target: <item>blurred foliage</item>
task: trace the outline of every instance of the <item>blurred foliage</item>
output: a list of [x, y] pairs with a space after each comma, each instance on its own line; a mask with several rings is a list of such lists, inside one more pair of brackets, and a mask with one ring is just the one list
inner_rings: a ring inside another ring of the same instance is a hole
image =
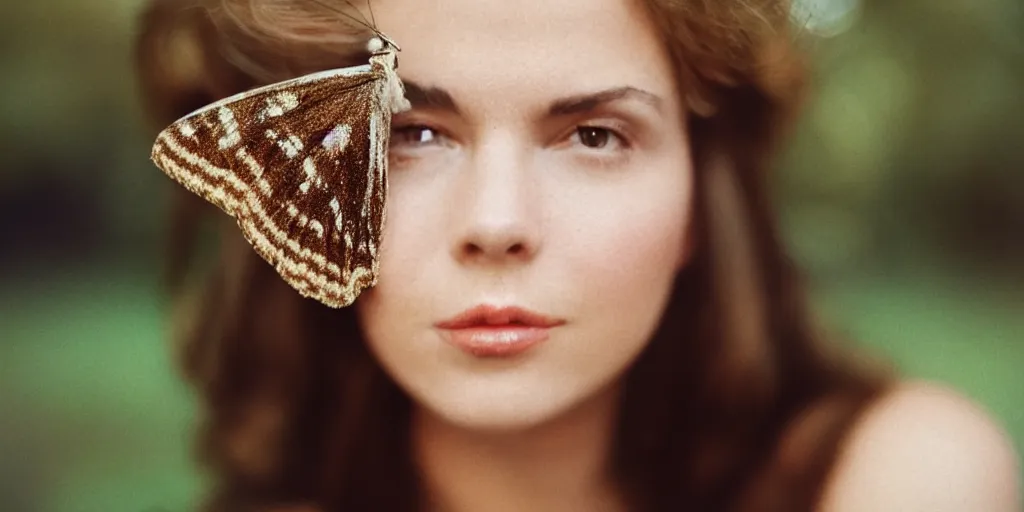
[[[141, 123], [131, 66], [131, 43], [139, 1], [55, 1], [8, 4], [0, 27], [0, 281], [0, 510], [58, 512], [184, 510], [194, 501], [202, 479], [192, 466], [189, 436], [195, 420], [191, 400], [172, 367], [164, 297], [158, 286], [165, 197], [172, 185], [147, 159], [154, 129]], [[799, 20], [808, 24], [803, 42], [815, 58], [814, 93], [779, 167], [778, 196], [788, 240], [812, 279], [822, 312], [857, 342], [892, 359], [909, 375], [948, 382], [986, 406], [1024, 447], [1024, 144], [1024, 4], [1017, 0], [799, 0]]]

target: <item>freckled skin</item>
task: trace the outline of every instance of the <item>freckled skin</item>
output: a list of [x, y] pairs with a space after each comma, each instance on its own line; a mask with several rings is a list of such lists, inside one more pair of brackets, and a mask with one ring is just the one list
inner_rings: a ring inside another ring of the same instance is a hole
[[[364, 292], [355, 304], [371, 350], [389, 373], [416, 401], [436, 416], [461, 427], [515, 429], [544, 423], [602, 392], [638, 357], [658, 324], [677, 271], [685, 263], [692, 180], [685, 128], [668, 58], [639, 5], [621, 0], [432, 1], [388, 0], [373, 4], [378, 28], [402, 46], [401, 79], [448, 91], [459, 112], [417, 107], [394, 117], [387, 215], [377, 285]], [[514, 359], [478, 360], [443, 342], [433, 324], [480, 303], [516, 305], [567, 321], [551, 331], [550, 339]], [[549, 106], [561, 98], [629, 86], [661, 97], [660, 107], [636, 100], [624, 100], [597, 111], [562, 117], [549, 117]], [[615, 136], [586, 137], [595, 148], [584, 145], [578, 126], [597, 126], [627, 133], [628, 147], [622, 147]], [[401, 128], [425, 124], [431, 130], [404, 135]]]

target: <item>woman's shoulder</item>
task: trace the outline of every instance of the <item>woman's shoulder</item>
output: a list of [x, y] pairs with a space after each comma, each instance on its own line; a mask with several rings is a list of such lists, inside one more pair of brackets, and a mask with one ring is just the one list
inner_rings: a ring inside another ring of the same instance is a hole
[[867, 409], [852, 429], [824, 493], [821, 512], [884, 510], [943, 512], [964, 511], [1016, 512], [1021, 510], [1020, 466], [1010, 437], [984, 410], [964, 396], [946, 387], [929, 382], [912, 381], [899, 384]]

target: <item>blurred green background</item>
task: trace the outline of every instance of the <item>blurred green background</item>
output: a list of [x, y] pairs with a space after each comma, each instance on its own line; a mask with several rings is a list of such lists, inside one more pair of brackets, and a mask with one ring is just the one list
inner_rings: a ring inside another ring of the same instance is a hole
[[[0, 511], [127, 512], [187, 510], [203, 482], [190, 463], [190, 429], [195, 416], [189, 393], [177, 379], [166, 338], [168, 318], [159, 282], [165, 205], [172, 184], [148, 160], [152, 131], [142, 124], [130, 63], [131, 41], [140, 0], [10, 2], [0, 22], [0, 349]], [[907, 375], [947, 382], [984, 405], [1024, 447], [1024, 3], [1019, 0], [806, 0], [795, 5], [794, 17], [806, 27], [808, 48], [815, 57], [814, 95], [780, 165], [778, 193], [788, 240], [809, 274], [819, 308], [837, 330], [896, 363]]]

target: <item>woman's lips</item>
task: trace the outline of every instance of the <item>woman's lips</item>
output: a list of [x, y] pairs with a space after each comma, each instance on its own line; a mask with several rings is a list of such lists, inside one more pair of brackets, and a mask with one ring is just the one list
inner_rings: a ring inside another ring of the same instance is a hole
[[522, 353], [537, 344], [548, 339], [549, 335], [549, 328], [517, 325], [504, 325], [502, 326], [485, 326], [446, 330], [442, 330], [442, 337], [448, 342], [471, 355], [478, 357], [511, 357]]
[[480, 305], [463, 312], [448, 320], [435, 324], [445, 341], [475, 357], [511, 357], [522, 353], [549, 338], [551, 328], [564, 324], [564, 320], [553, 318], [521, 308], [512, 306], [502, 307], [487, 305]]

